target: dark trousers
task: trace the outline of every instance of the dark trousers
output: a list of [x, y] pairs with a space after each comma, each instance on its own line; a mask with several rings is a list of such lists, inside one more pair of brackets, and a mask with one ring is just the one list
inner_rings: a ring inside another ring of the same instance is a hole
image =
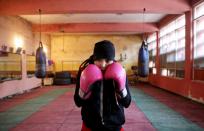
[[[92, 131], [90, 128], [86, 127], [86, 126], [83, 122], [81, 131]], [[120, 131], [124, 131], [123, 127], [122, 129], [121, 127]]]

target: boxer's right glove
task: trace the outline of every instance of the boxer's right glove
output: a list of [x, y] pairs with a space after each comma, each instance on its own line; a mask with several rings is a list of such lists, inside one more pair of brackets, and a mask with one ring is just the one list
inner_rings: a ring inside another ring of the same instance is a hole
[[80, 79], [80, 85], [79, 96], [83, 99], [87, 99], [89, 98], [91, 94], [91, 90], [90, 88], [95, 82], [103, 79], [103, 75], [100, 69], [100, 68], [93, 64], [90, 64], [82, 71]]

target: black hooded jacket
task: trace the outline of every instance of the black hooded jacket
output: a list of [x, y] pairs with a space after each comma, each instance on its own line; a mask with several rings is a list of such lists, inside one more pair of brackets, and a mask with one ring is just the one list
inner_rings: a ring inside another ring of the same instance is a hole
[[82, 107], [81, 111], [82, 119], [85, 125], [93, 131], [120, 131], [120, 129], [125, 122], [124, 107], [126, 108], [130, 105], [131, 99], [131, 97], [128, 85], [128, 81], [126, 79], [126, 85], [127, 93], [126, 97], [122, 98], [118, 98], [116, 95], [115, 88], [115, 84], [116, 85], [114, 80], [103, 80], [95, 82], [91, 87], [91, 96], [86, 100], [82, 99], [79, 95], [80, 81], [80, 77], [82, 70], [79, 70], [77, 77], [77, 81], [76, 86], [74, 97], [75, 104], [79, 107]]

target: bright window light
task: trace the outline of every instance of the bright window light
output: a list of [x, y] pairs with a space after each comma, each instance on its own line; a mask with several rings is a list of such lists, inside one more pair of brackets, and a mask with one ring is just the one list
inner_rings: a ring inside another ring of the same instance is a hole
[[153, 74], [156, 74], [157, 72], [156, 68], [153, 68]]
[[44, 44], [43, 49], [46, 54], [47, 54], [48, 51], [46, 46]]
[[163, 77], [164, 76], [167, 76], [167, 69], [162, 69], [161, 73]]

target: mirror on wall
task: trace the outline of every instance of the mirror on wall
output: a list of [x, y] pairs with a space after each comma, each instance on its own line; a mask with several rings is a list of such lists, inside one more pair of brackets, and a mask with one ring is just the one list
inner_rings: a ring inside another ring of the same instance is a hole
[[28, 78], [36, 76], [35, 75], [35, 67], [36, 59], [34, 55], [28, 55], [27, 53], [26, 58], [26, 62], [27, 76]]
[[12, 80], [20, 80], [22, 77], [22, 67], [21, 54], [12, 53], [6, 52], [1, 52], [0, 50], [0, 82], [2, 82]]

